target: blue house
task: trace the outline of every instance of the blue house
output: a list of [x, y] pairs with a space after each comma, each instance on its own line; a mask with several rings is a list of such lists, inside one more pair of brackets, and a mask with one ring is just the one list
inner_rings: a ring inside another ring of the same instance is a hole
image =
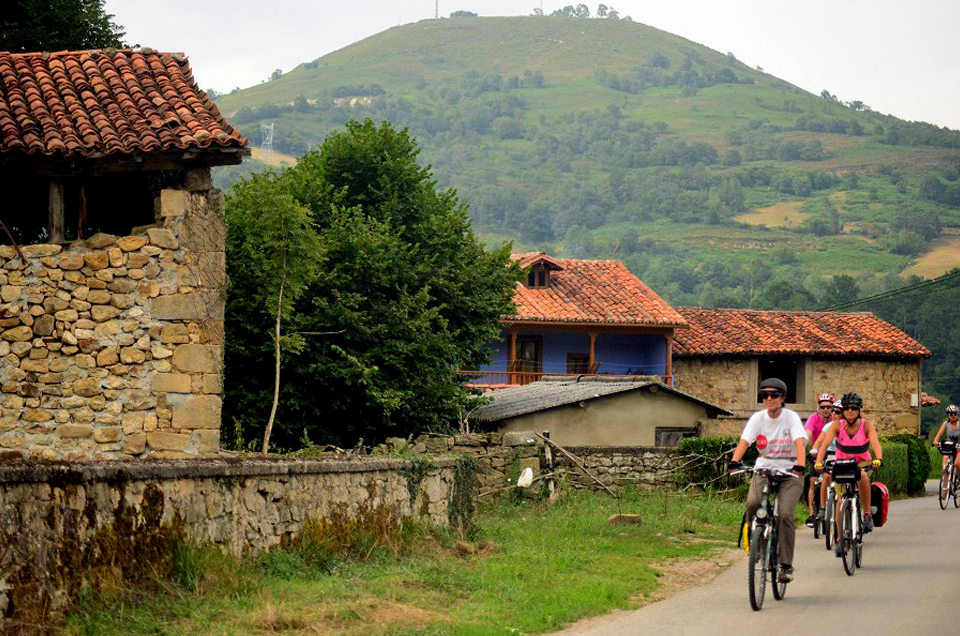
[[500, 341], [493, 346], [492, 363], [470, 372], [472, 386], [492, 388], [527, 384], [547, 375], [611, 374], [660, 376], [668, 385], [672, 383], [672, 352], [675, 328], [687, 325], [684, 318], [634, 275], [618, 260], [556, 259], [542, 252], [511, 255], [524, 269], [524, 278], [517, 286], [514, 297], [516, 314], [502, 317], [503, 330]]

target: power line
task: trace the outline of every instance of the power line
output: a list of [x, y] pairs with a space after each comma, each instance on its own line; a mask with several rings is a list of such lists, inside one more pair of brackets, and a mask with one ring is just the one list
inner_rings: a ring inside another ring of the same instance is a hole
[[960, 270], [956, 270], [934, 279], [928, 280], [887, 291], [876, 295], [858, 299], [829, 307], [824, 311], [836, 311], [867, 303], [890, 299], [897, 296], [933, 286], [953, 282], [960, 278]]

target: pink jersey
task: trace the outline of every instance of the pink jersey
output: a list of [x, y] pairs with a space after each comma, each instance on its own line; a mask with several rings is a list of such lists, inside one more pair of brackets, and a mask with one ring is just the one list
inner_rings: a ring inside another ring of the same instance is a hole
[[847, 435], [845, 422], [841, 420], [838, 432], [836, 438], [836, 459], [856, 459], [858, 462], [863, 461], [870, 461], [872, 457], [869, 451], [870, 442], [865, 429], [866, 420], [861, 418], [859, 427], [853, 436]]
[[809, 440], [811, 444], [815, 444], [818, 438], [826, 424], [818, 412], [816, 412], [809, 416], [804, 427], [808, 434]]

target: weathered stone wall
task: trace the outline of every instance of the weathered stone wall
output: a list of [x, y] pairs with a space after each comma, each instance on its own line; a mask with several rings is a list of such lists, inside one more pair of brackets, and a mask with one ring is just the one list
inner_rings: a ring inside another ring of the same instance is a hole
[[[671, 448], [613, 447], [574, 447], [566, 449], [576, 456], [590, 472], [606, 485], [614, 489], [627, 488], [649, 488], [675, 485], [673, 470], [677, 467], [677, 451]], [[596, 481], [578, 469], [574, 463], [561, 454], [556, 460], [557, 464], [564, 467], [569, 480], [577, 488], [598, 489]]]
[[[809, 402], [787, 406], [797, 411], [804, 420], [815, 410], [815, 393], [826, 391], [835, 393], [838, 397], [847, 391], [856, 391], [864, 398], [864, 415], [874, 422], [880, 435], [902, 432], [916, 433], [919, 428], [919, 406], [911, 406], [911, 396], [920, 392], [921, 364], [920, 360], [883, 360], [807, 358], [805, 362], [805, 384], [809, 385]], [[702, 431], [703, 435], [739, 435], [747, 418], [762, 406], [755, 402], [757, 380], [755, 359], [691, 358], [674, 359], [675, 388], [709, 402], [722, 406], [735, 413], [734, 418], [721, 418]]]
[[250, 555], [295, 536], [308, 519], [322, 519], [333, 511], [353, 517], [363, 510], [386, 509], [398, 518], [413, 518], [447, 526], [455, 460], [438, 458], [414, 471], [411, 462], [397, 459], [339, 461], [329, 460], [249, 460], [135, 461], [40, 465], [22, 462], [0, 465], [0, 634], [3, 630], [3, 618], [40, 618], [64, 608], [85, 583], [96, 577], [136, 578], [158, 561], [168, 557], [172, 539], [178, 536], [213, 543], [236, 555]]
[[0, 454], [47, 460], [116, 459], [126, 457], [183, 457], [216, 455], [219, 444], [223, 307], [225, 273], [223, 205], [219, 192], [212, 187], [208, 169], [187, 172], [183, 190], [162, 190], [156, 205], [156, 224], [122, 237], [101, 234], [67, 245], [51, 244], [22, 246], [27, 263], [23, 264], [13, 246], [0, 247]]

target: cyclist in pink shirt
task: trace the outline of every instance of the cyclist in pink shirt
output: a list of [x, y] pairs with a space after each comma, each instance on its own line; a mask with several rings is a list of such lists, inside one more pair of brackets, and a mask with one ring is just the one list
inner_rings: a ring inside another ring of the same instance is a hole
[[[831, 419], [834, 398], [833, 394], [823, 393], [817, 397], [818, 411], [809, 416], [804, 427], [808, 437], [808, 442], [811, 446], [815, 444], [823, 429]], [[813, 462], [808, 462], [806, 479], [808, 511], [809, 515], [806, 521], [807, 527], [813, 528], [815, 521], [814, 498], [819, 495], [815, 492], [815, 472], [813, 468]]]

